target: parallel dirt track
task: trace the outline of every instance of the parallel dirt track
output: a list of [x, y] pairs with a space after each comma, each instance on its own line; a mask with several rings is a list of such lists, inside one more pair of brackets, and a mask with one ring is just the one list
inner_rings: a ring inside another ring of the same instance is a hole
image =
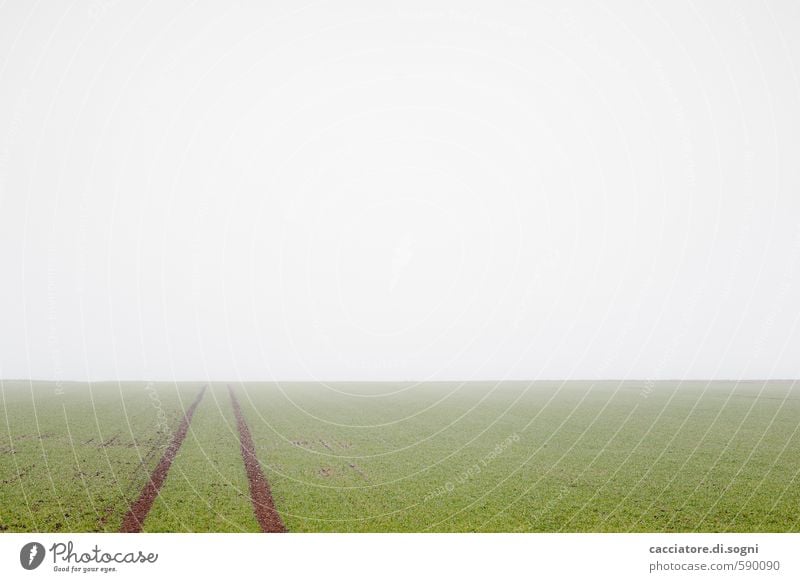
[[207, 388], [203, 387], [185, 413], [171, 441], [151, 475], [149, 480], [145, 485], [138, 499], [130, 508], [123, 521], [120, 532], [127, 533], [138, 533], [142, 531], [144, 522], [167, 476], [172, 463], [178, 452], [188, 430], [193, 415]]
[[280, 515], [276, 510], [268, 482], [257, 459], [250, 431], [242, 413], [239, 403], [232, 388], [228, 386], [229, 393], [236, 418], [240, 437], [241, 451], [249, 483], [251, 499], [256, 517], [262, 532], [273, 533], [281, 533], [287, 531]]

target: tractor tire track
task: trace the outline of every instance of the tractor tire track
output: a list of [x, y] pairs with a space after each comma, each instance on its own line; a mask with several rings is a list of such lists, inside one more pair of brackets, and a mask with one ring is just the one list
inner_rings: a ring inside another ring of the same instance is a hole
[[128, 512], [123, 520], [120, 532], [125, 533], [138, 533], [142, 531], [144, 522], [159, 492], [165, 481], [172, 463], [178, 452], [187, 433], [193, 415], [204, 395], [206, 387], [203, 387], [185, 413], [171, 441], [141, 492], [139, 497], [135, 503], [131, 505]]
[[281, 533], [287, 531], [280, 515], [276, 509], [269, 485], [256, 456], [251, 434], [233, 389], [228, 386], [230, 396], [237, 423], [240, 439], [241, 451], [248, 479], [251, 499], [256, 517], [262, 532], [273, 533]]

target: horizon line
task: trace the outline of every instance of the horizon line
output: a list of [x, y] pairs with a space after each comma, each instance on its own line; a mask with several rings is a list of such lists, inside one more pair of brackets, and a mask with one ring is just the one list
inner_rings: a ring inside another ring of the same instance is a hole
[[82, 380], [66, 379], [15, 378], [0, 378], [0, 382], [55, 383], [128, 383], [150, 382], [189, 383], [309, 383], [414, 383], [457, 383], [544, 382], [780, 382], [799, 382], [800, 378], [769, 378], [753, 377], [731, 378], [705, 378], [701, 377], [683, 378], [635, 378], [527, 378], [447, 379], [376, 379], [358, 380], [304, 379], [196, 379], [135, 378]]

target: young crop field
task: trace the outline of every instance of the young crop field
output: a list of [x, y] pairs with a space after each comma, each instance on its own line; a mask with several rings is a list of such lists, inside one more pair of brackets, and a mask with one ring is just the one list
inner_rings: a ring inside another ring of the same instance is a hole
[[0, 384], [0, 530], [57, 532], [112, 531], [179, 532], [523, 532], [800, 531], [800, 389], [792, 382], [627, 382], [259, 383], [62, 383], [5, 381]]

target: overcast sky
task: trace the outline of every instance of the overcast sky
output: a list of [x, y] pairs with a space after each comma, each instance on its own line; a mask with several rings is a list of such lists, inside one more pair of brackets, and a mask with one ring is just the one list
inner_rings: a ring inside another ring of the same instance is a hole
[[719, 2], [430, 2], [136, 2], [81, 0], [72, 2], [5, 2], [0, 17], [0, 377], [54, 379], [175, 378], [204, 379], [797, 378], [800, 374], [800, 6], [794, 0]]

